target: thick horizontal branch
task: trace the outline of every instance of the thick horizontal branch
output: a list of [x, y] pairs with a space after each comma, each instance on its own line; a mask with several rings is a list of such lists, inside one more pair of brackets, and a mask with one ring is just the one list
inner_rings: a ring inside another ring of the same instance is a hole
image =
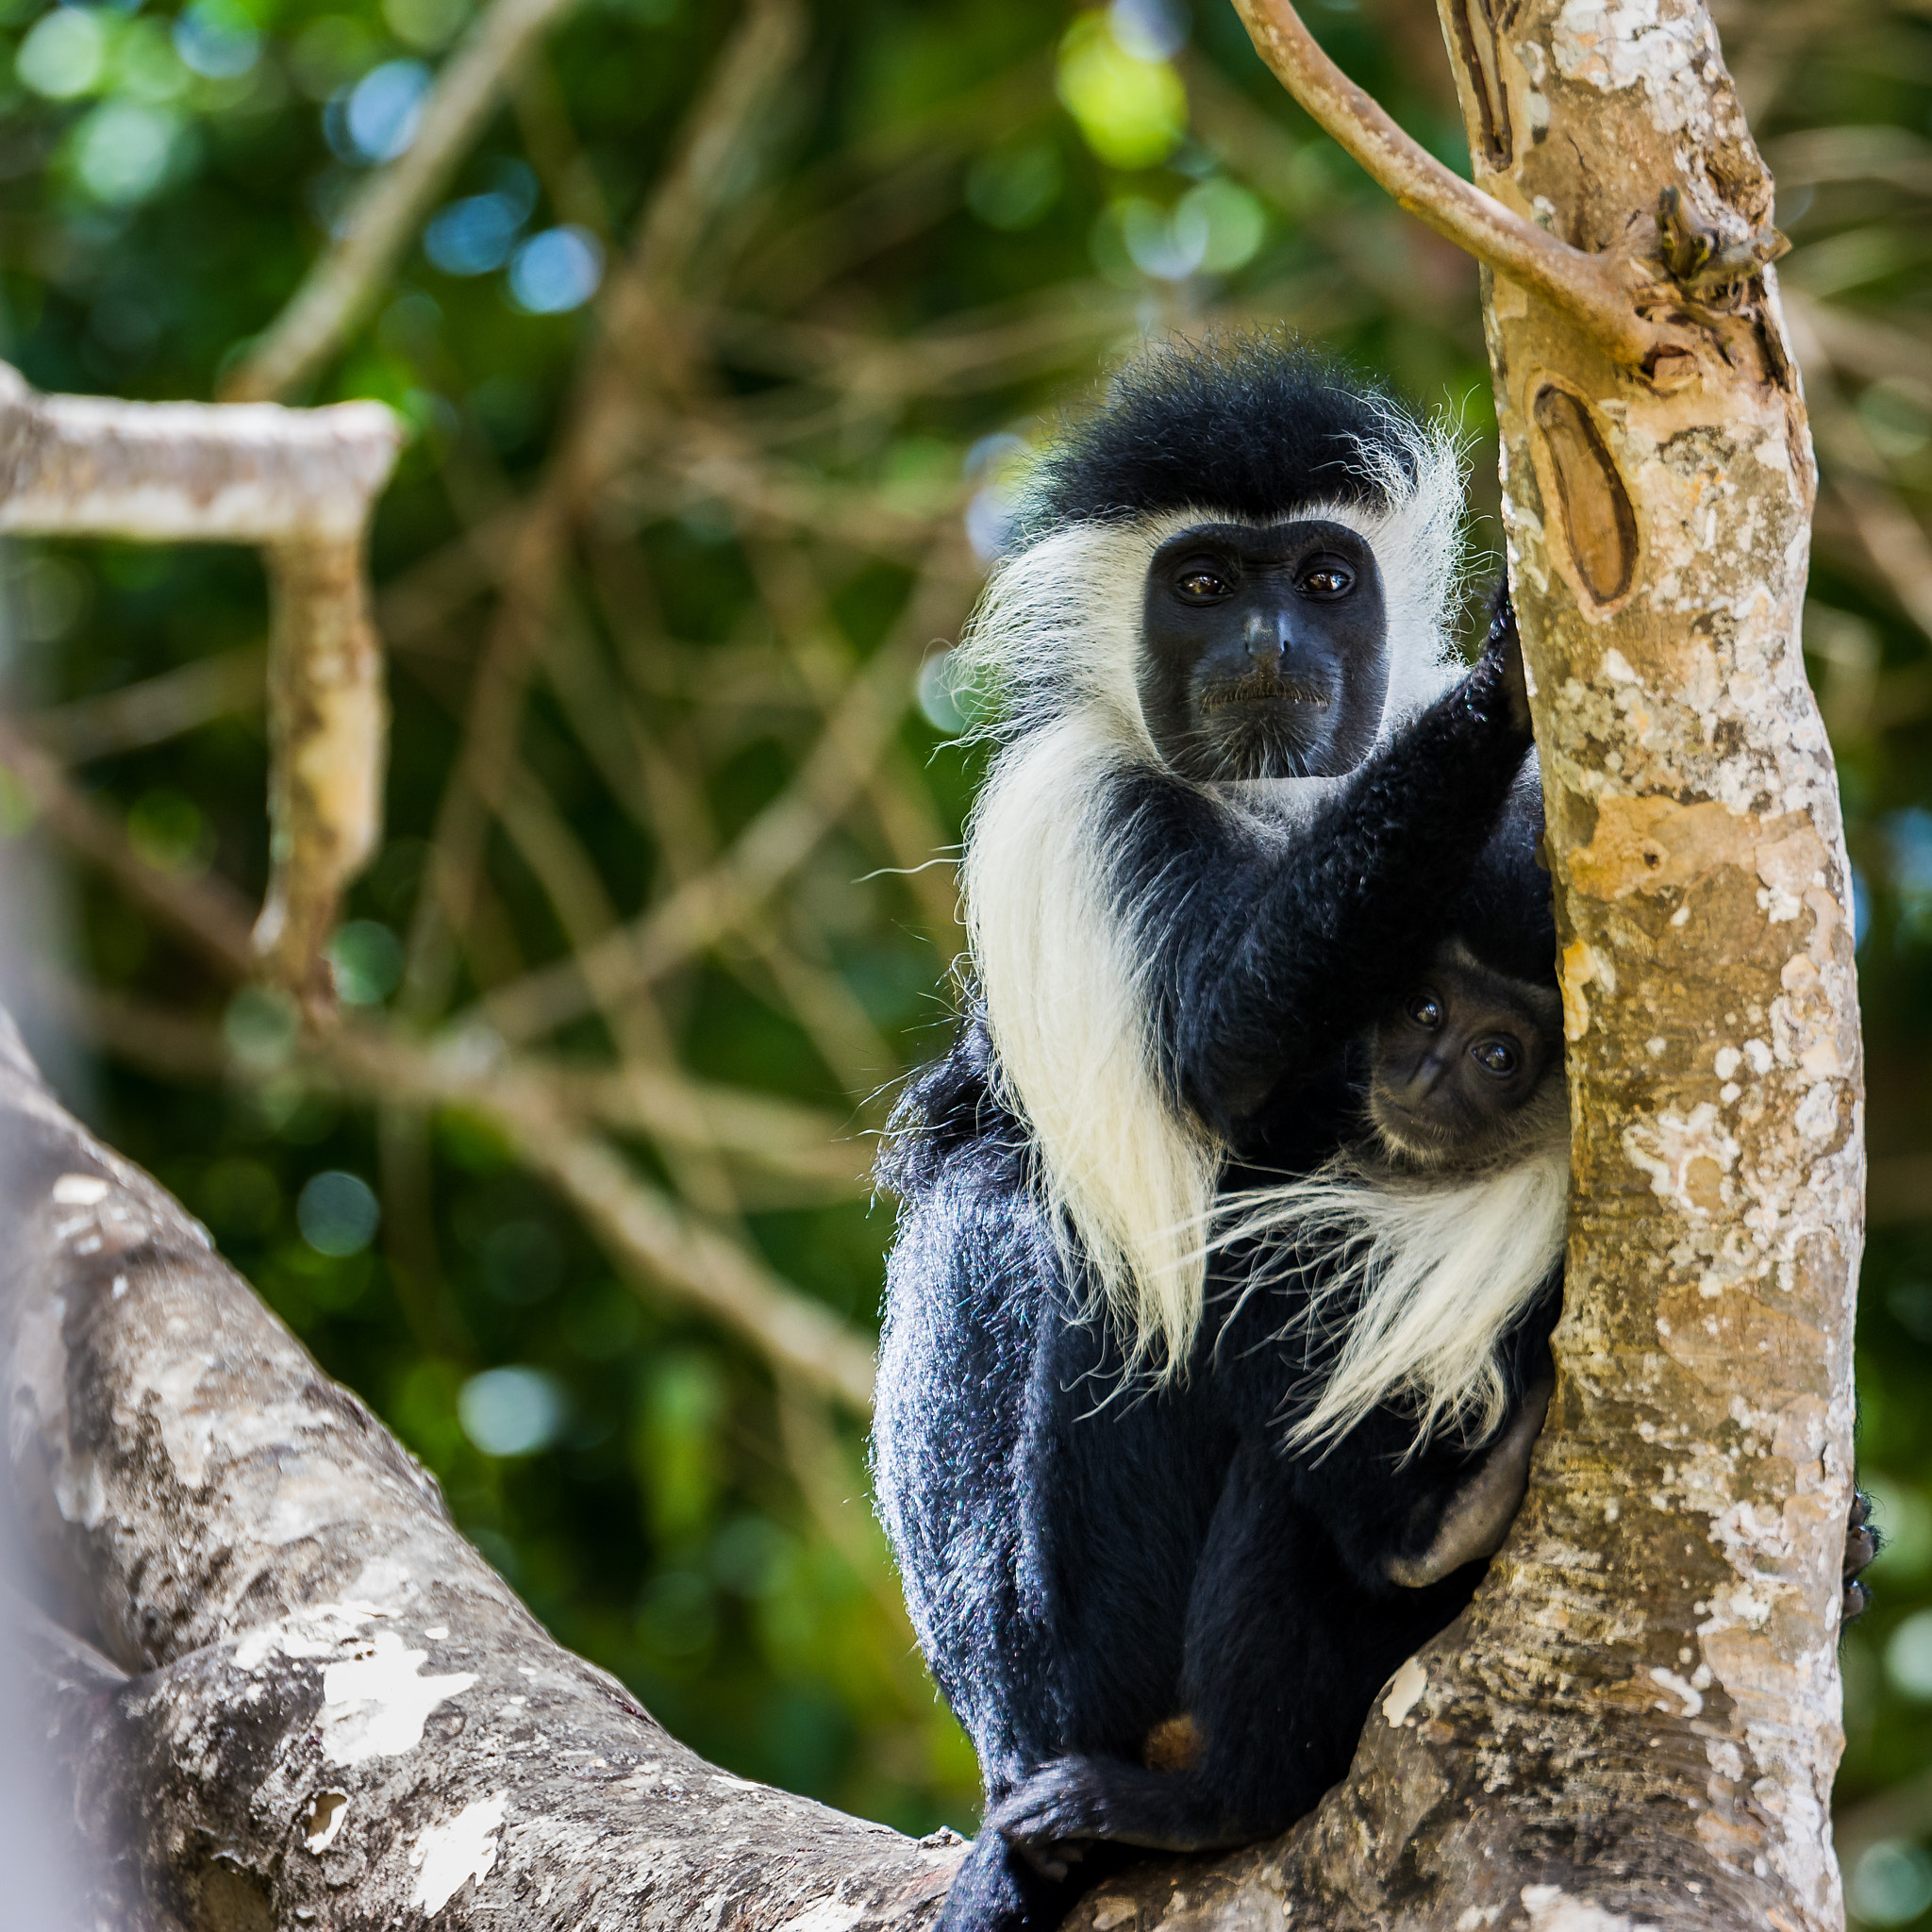
[[402, 439], [398, 419], [384, 405], [364, 401], [294, 411], [270, 404], [238, 407], [184, 402], [149, 403], [35, 392], [14, 370], [0, 364], [0, 530], [27, 534], [111, 536], [144, 541], [265, 542], [354, 539], [365, 526], [373, 502], [390, 476]]
[[717, 1923], [761, 1932], [808, 1924], [824, 1932], [918, 1932], [934, 1915], [958, 1857], [956, 1840], [924, 1843], [717, 1771], [667, 1735], [613, 1678], [557, 1646], [452, 1525], [434, 1483], [354, 1396], [330, 1383], [160, 1188], [88, 1136], [47, 1093], [0, 1018], [0, 1204], [10, 1232], [0, 1264], [14, 1495], [41, 1562], [129, 1682], [75, 1646], [42, 1645], [58, 1758], [74, 1769], [75, 1814], [97, 1854], [125, 1857], [153, 1924], [436, 1925], [441, 1932]]

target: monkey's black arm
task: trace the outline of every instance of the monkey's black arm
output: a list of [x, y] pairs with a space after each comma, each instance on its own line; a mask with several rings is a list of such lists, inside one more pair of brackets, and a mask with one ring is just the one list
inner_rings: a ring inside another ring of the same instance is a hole
[[1174, 1088], [1208, 1124], [1230, 1139], [1281, 1081], [1304, 1074], [1318, 1057], [1368, 1024], [1397, 996], [1431, 954], [1514, 783], [1532, 741], [1510, 701], [1507, 650], [1494, 647], [1458, 684], [1368, 760], [1347, 790], [1274, 855], [1247, 843], [1211, 799], [1153, 775], [1138, 778], [1115, 874], [1151, 958], [1149, 975], [1161, 1049]]

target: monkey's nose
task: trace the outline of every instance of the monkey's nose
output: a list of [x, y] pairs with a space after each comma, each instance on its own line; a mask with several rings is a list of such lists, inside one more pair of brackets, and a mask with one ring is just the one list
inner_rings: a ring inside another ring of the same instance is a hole
[[1416, 1066], [1398, 1094], [1400, 1105], [1414, 1113], [1424, 1108], [1444, 1070], [1444, 1062], [1441, 1056], [1429, 1053]]
[[1285, 655], [1286, 643], [1286, 618], [1278, 614], [1256, 612], [1248, 620], [1245, 634], [1246, 651], [1257, 669], [1272, 672], [1277, 671]]

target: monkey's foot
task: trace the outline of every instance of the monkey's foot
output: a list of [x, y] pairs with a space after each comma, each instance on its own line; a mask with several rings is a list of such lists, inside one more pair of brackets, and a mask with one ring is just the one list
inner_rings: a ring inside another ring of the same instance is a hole
[[1857, 1617], [1870, 1605], [1869, 1588], [1856, 1580], [1882, 1547], [1882, 1535], [1871, 1522], [1871, 1497], [1856, 1490], [1850, 1509], [1842, 1572], [1843, 1592], [1841, 1624]]
[[987, 1823], [1016, 1853], [1048, 1876], [1064, 1876], [1065, 1866], [1083, 1857], [1082, 1841], [1104, 1840], [1171, 1853], [1220, 1849], [1248, 1841], [1257, 1833], [1230, 1822], [1198, 1779], [1187, 1773], [1150, 1770], [1121, 1759], [1073, 1755], [1047, 1763], [1009, 1792], [988, 1816]]
[[1106, 1837], [1104, 1791], [1091, 1760], [1071, 1756], [1047, 1764], [1011, 1790], [988, 1816], [985, 1824], [1045, 1877], [1061, 1880], [1086, 1856], [1082, 1840]]

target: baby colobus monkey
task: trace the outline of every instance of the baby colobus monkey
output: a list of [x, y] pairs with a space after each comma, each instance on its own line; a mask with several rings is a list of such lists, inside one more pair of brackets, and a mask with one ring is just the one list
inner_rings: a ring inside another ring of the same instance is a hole
[[[1342, 1453], [1286, 1455], [1281, 1351], [1255, 1350], [1289, 1323], [1274, 1293], [1242, 1295], [1254, 1250], [1283, 1236], [1254, 1197], [1285, 1175], [1311, 1176], [1359, 1133], [1358, 1041], [1450, 931], [1530, 747], [1526, 693], [1506, 608], [1474, 670], [1457, 664], [1444, 633], [1461, 503], [1455, 454], [1380, 392], [1276, 339], [1148, 356], [1043, 464], [1013, 551], [995, 571], [963, 649], [1002, 698], [999, 748], [969, 828], [964, 875], [974, 978], [954, 1046], [908, 1087], [880, 1171], [904, 1204], [890, 1274], [874, 1434], [875, 1488], [923, 1650], [980, 1754], [990, 1817], [944, 1911], [951, 1932], [1022, 1932], [1064, 1909], [1066, 1845], [1220, 1843], [1303, 1810], [1346, 1763], [1366, 1701], [1424, 1620], [1448, 1621], [1466, 1578], [1403, 1587], [1388, 1564], [1429, 1560], [1428, 1480], [1448, 1499], [1469, 1476], [1486, 1416], [1507, 1433], [1535, 1368], [1527, 1324], [1484, 1323], [1478, 1347], [1383, 1360]], [[1125, 1806], [1120, 1775], [1161, 1779], [1133, 1821], [1051, 1813], [1038, 1830], [1009, 1810], [1058, 1766], [1106, 1764], [1105, 1801]], [[1190, 1784], [1141, 1761], [1161, 1725], [1205, 1715], [1202, 1766]], [[1190, 1698], [1191, 1657], [1218, 1657], [1216, 1682], [1264, 1686], [1241, 1715]], [[1434, 1387], [1469, 1427], [1418, 1437], [1409, 1382]], [[1264, 1216], [1243, 1243], [1210, 1238], [1243, 1210]]]
[[1510, 1164], [1526, 1152], [1568, 1138], [1560, 1088], [1543, 1076], [1562, 1057], [1560, 999], [1554, 988], [1525, 983], [1485, 966], [1460, 939], [1445, 941], [1410, 994], [1377, 1022], [1372, 1041], [1368, 1112], [1391, 1166], [1426, 1175], [1476, 1174]]

